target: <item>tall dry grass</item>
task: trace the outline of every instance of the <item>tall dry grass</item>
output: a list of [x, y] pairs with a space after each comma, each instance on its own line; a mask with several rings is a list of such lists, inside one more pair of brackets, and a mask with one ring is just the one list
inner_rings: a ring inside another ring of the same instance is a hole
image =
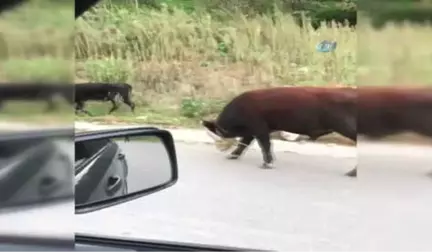
[[[343, 85], [348, 86], [414, 84], [431, 84], [432, 76], [432, 52], [430, 27], [405, 24], [401, 26], [389, 25], [380, 30], [374, 30], [366, 18], [360, 16], [357, 31], [347, 27], [322, 28], [314, 31], [308, 23], [301, 30], [289, 14], [277, 13], [275, 17], [261, 16], [251, 18], [239, 13], [223, 20], [215, 19], [206, 13], [188, 13], [180, 9], [173, 8], [160, 11], [130, 7], [109, 7], [102, 5], [86, 15], [85, 19], [78, 20], [76, 25], [75, 48], [77, 80], [104, 81], [127, 81], [134, 86], [134, 98], [142, 106], [167, 107], [174, 111], [179, 111], [184, 116], [193, 118], [218, 112], [221, 106], [230, 98], [246, 90], [285, 85], [317, 85], [322, 86]], [[333, 53], [320, 53], [315, 50], [316, 44], [325, 39], [338, 41], [337, 50]]]
[[432, 49], [431, 45], [432, 37], [432, 25], [417, 25], [406, 22], [401, 25], [397, 25], [390, 23], [381, 30], [375, 30], [368, 26], [364, 17], [360, 17], [360, 25], [358, 27], [358, 72], [357, 83], [359, 86], [370, 85], [432, 85]]
[[[177, 105], [187, 97], [206, 99], [225, 100], [245, 90], [282, 85], [332, 85], [336, 84], [355, 85], [357, 33], [348, 27], [344, 27], [315, 31], [309, 26], [303, 31], [297, 26], [291, 16], [278, 13], [274, 19], [264, 16], [249, 18], [239, 13], [223, 21], [214, 19], [206, 13], [189, 14], [180, 9], [158, 11], [132, 8], [109, 8], [101, 6], [77, 22], [75, 46], [78, 79], [106, 81], [128, 81], [135, 87], [135, 94], [142, 101]], [[315, 51], [316, 44], [325, 39], [338, 40], [338, 47], [335, 53], [319, 53]]]
[[[3, 14], [0, 17], [0, 84], [11, 83], [18, 85], [24, 82], [35, 81], [58, 83], [62, 83], [73, 80], [74, 74], [73, 42], [72, 33], [74, 27], [73, 10], [70, 3], [64, 2], [58, 3], [39, 1], [31, 1]], [[72, 107], [60, 103], [60, 111], [46, 113], [46, 103], [15, 101], [8, 101], [1, 105], [0, 121], [40, 122], [44, 124], [66, 122], [70, 125], [74, 118]]]
[[73, 10], [70, 5], [63, 3], [59, 4], [43, 3], [39, 2], [34, 3], [30, 2], [12, 11], [7, 12], [0, 16], [0, 80], [13, 82], [26, 81], [68, 81], [72, 80], [73, 74], [73, 45], [72, 32], [74, 27]]

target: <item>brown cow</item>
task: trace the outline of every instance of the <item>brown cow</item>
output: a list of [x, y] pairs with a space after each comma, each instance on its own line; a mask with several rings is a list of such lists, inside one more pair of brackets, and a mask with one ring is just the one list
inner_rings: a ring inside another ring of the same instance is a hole
[[[261, 148], [264, 162], [261, 168], [271, 168], [273, 161], [271, 150], [270, 133], [274, 131], [285, 131], [308, 136], [312, 139], [334, 132], [338, 133], [356, 142], [356, 90], [351, 88], [327, 88], [305, 87], [280, 87], [248, 91], [236, 97], [226, 105], [215, 121], [202, 120], [202, 125], [215, 135], [224, 138], [230, 138], [241, 137], [240, 143], [230, 155], [229, 159], [238, 159], [255, 137]], [[350, 176], [356, 176], [356, 169], [346, 174]]]
[[377, 139], [391, 135], [406, 132], [413, 132], [428, 137], [432, 137], [432, 88], [424, 87], [367, 87], [358, 89], [358, 133], [372, 139]]
[[[426, 87], [377, 87], [363, 87], [358, 89], [357, 130], [358, 135], [362, 135], [370, 139], [377, 139], [396, 134], [406, 132], [412, 132], [427, 137], [432, 137], [432, 88]], [[351, 172], [357, 173], [356, 168]]]
[[[264, 161], [263, 167], [270, 168], [273, 160], [270, 151], [269, 131], [286, 131], [309, 136], [312, 141], [328, 133], [336, 132], [355, 141], [357, 134], [373, 139], [377, 139], [404, 132], [413, 132], [428, 137], [432, 137], [432, 88], [424, 87], [401, 88], [389, 87], [363, 87], [357, 90], [349, 88], [329, 88], [293, 87], [291, 88], [277, 88], [258, 90], [246, 92], [233, 99], [223, 110], [216, 121], [203, 121], [202, 124], [210, 131], [222, 138], [242, 137], [238, 147], [230, 154], [229, 159], [237, 159], [244, 151], [254, 138], [257, 138], [263, 153]], [[345, 175], [357, 177], [357, 167]]]

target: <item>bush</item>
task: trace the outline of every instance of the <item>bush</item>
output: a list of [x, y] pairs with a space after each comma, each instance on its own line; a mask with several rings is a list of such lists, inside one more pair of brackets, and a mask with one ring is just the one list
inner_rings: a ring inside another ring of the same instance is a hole
[[376, 28], [381, 29], [390, 22], [393, 22], [400, 25], [405, 22], [422, 25], [428, 25], [432, 24], [432, 6], [429, 7], [413, 5], [391, 5], [386, 8], [374, 9], [372, 16], [372, 25]]
[[124, 83], [130, 82], [133, 78], [133, 67], [131, 66], [129, 61], [110, 58], [105, 60], [93, 60], [85, 61], [84, 68], [87, 75], [86, 76], [90, 81], [97, 82], [117, 82]]
[[51, 58], [48, 57], [46, 58], [41, 57], [30, 60], [24, 59], [11, 59], [4, 61], [0, 63], [0, 75], [3, 80], [8, 81], [14, 82], [31, 81], [37, 81], [60, 82], [72, 81], [74, 76], [73, 69], [73, 65], [70, 61], [66, 60]]

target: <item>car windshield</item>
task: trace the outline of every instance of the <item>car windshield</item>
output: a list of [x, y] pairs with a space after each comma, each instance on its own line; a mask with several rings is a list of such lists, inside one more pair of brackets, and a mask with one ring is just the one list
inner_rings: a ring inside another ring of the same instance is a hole
[[[76, 77], [84, 82], [130, 83], [128, 91], [118, 95], [113, 92], [92, 96], [99, 101], [78, 104], [76, 123], [86, 129], [100, 129], [120, 124], [166, 125], [175, 137], [179, 168], [179, 182], [164, 191], [99, 211], [76, 216], [76, 232], [91, 234], [277, 250], [424, 250], [432, 248], [432, 214], [432, 185], [426, 175], [431, 166], [430, 141], [410, 133], [404, 133], [377, 143], [362, 137], [357, 138], [357, 120], [350, 115], [355, 111], [352, 86], [377, 84], [389, 87], [398, 83], [432, 83], [432, 52], [430, 27], [407, 23], [400, 26], [392, 23], [378, 27], [386, 13], [363, 17], [362, 29], [357, 28], [357, 1], [218, 1], [102, 1], [76, 21], [75, 45]], [[120, 160], [116, 164], [126, 175], [134, 164], [157, 158], [136, 146], [119, 155], [127, 158], [127, 163]], [[394, 118], [404, 111], [388, 111], [365, 120], [372, 128], [381, 125], [395, 130], [397, 122]], [[76, 161], [88, 159], [107, 142], [94, 142], [92, 149], [76, 148]], [[418, 116], [407, 112], [402, 124], [424, 126]], [[132, 176], [137, 185], [144, 180], [138, 176]], [[351, 175], [354, 167], [359, 169], [358, 177]], [[371, 99], [369, 105], [381, 101]], [[406, 142], [395, 146], [395, 141]]]

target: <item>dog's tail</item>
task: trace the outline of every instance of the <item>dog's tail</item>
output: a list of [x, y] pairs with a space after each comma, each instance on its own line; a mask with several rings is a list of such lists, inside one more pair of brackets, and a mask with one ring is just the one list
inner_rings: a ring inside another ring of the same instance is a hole
[[133, 89], [131, 85], [127, 83], [125, 83], [125, 85], [127, 88], [127, 95], [130, 99], [132, 93], [132, 89]]
[[118, 93], [120, 94], [124, 101], [125, 100], [129, 100], [131, 97], [132, 93], [132, 89], [133, 89], [131, 85], [126, 83], [125, 82], [122, 86], [117, 89]]

